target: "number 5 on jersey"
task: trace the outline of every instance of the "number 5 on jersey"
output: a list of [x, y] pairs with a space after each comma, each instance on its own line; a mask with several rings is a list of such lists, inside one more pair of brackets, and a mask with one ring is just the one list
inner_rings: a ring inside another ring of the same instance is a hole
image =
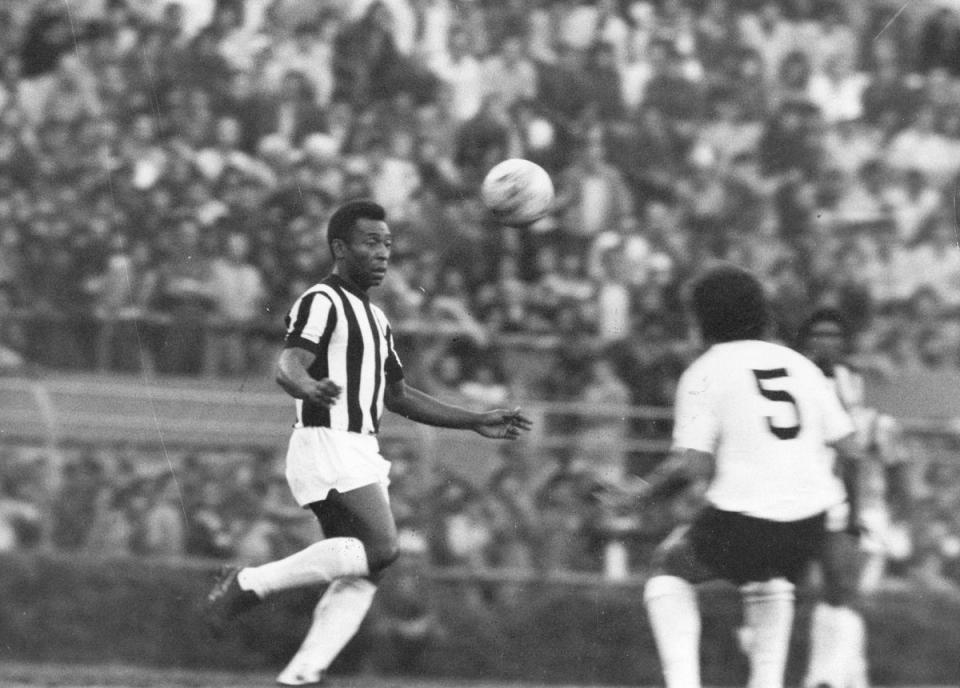
[[766, 416], [768, 427], [772, 434], [782, 440], [788, 440], [797, 437], [801, 429], [801, 420], [799, 407], [794, 396], [788, 391], [781, 389], [772, 389], [764, 384], [767, 382], [789, 377], [788, 372], [782, 368], [762, 370], [753, 370], [760, 394], [771, 401], [789, 404], [793, 410], [793, 415], [796, 420], [795, 424], [786, 426], [776, 425], [772, 416]]

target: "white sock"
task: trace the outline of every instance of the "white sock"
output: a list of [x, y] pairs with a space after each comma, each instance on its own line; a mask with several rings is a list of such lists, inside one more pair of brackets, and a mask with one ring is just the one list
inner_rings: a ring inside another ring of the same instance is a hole
[[697, 596], [692, 585], [679, 577], [660, 575], [647, 580], [644, 591], [644, 600], [660, 658], [667, 688], [700, 688], [699, 648], [701, 625]]
[[866, 632], [865, 624], [862, 614], [848, 608], [850, 615], [847, 625], [851, 644], [851, 655], [848, 660], [847, 675], [847, 688], [869, 688]]
[[277, 681], [282, 684], [295, 685], [317, 681], [358, 630], [370, 607], [377, 588], [375, 584], [364, 578], [341, 578], [331, 583], [316, 605], [311, 626], [298, 651], [278, 677]]
[[846, 686], [859, 673], [865, 673], [866, 668], [865, 651], [865, 630], [862, 617], [853, 609], [843, 606], [835, 606], [820, 602], [815, 605], [811, 620], [810, 641], [807, 674], [804, 684], [808, 686], [815, 686], [821, 683], [839, 687]]
[[327, 583], [344, 576], [367, 576], [369, 572], [366, 554], [362, 542], [356, 538], [338, 537], [320, 541], [283, 559], [255, 567], [243, 568], [238, 575], [238, 583], [242, 589], [254, 591], [261, 599], [278, 591]]
[[747, 688], [782, 688], [787, 660], [794, 613], [794, 585], [785, 579], [779, 578], [768, 581], [748, 584], [741, 586], [744, 608], [745, 627], [749, 629], [749, 645], [746, 649], [750, 664], [750, 677]]

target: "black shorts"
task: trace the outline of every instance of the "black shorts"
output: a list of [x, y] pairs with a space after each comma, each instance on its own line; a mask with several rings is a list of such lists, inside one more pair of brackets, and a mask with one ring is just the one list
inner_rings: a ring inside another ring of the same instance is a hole
[[783, 577], [795, 583], [802, 578], [808, 567], [821, 553], [825, 536], [825, 513], [801, 520], [786, 522], [773, 521], [707, 507], [695, 520], [683, 538], [691, 548], [696, 561], [716, 577], [738, 584], [763, 581]]

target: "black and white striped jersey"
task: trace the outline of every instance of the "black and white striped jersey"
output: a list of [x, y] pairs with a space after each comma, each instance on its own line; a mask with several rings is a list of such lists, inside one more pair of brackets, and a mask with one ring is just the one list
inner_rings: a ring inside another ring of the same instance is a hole
[[309, 372], [314, 379], [330, 378], [344, 390], [334, 405], [329, 408], [297, 399], [297, 426], [322, 427], [366, 434], [376, 433], [383, 413], [385, 385], [403, 379], [403, 369], [395, 350], [391, 328], [382, 310], [370, 303], [367, 294], [334, 274], [308, 289], [293, 305], [286, 319], [285, 346], [303, 348], [316, 354], [316, 359]]

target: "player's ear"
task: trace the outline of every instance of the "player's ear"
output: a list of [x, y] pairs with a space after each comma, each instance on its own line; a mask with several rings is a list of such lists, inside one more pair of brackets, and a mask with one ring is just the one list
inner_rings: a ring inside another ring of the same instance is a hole
[[330, 244], [331, 249], [334, 259], [341, 258], [345, 255], [346, 249], [346, 243], [343, 239], [339, 238], [333, 238]]

